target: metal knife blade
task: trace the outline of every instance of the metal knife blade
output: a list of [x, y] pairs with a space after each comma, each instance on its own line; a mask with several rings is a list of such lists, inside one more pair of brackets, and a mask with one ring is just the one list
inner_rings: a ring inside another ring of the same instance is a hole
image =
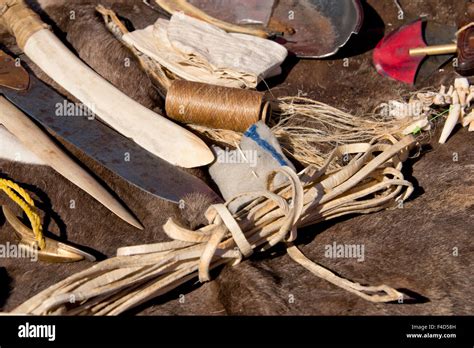
[[186, 194], [199, 193], [207, 195], [213, 199], [221, 200], [217, 194], [203, 181], [143, 149], [132, 141], [118, 133], [94, 117], [74, 116], [57, 116], [56, 110], [69, 101], [30, 73], [30, 84], [27, 90], [18, 91], [0, 86], [0, 94], [2, 94], [26, 114], [50, 131], [54, 135], [63, 139], [84, 153], [90, 158], [102, 165], [137, 187], [162, 199], [176, 203], [180, 202]]

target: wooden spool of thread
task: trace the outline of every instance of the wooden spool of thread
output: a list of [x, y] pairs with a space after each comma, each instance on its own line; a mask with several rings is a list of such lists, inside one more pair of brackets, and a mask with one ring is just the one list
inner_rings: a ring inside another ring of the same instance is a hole
[[202, 125], [210, 128], [227, 129], [242, 132], [246, 131], [251, 125], [261, 120], [265, 121], [268, 113], [270, 103], [265, 100], [265, 94], [260, 92], [206, 84], [202, 83], [180, 80], [176, 80], [171, 85], [167, 92], [165, 109], [168, 117], [182, 123]]

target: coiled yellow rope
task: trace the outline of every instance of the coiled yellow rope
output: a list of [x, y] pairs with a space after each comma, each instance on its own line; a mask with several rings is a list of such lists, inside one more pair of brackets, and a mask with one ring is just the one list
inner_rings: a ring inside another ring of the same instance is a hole
[[0, 179], [0, 189], [6, 193], [8, 197], [21, 207], [27, 216], [31, 224], [32, 229], [38, 244], [39, 249], [44, 249], [45, 245], [45, 241], [42, 228], [41, 219], [37, 212], [35, 207], [34, 202], [26, 191], [17, 184], [9, 180], [5, 179]]

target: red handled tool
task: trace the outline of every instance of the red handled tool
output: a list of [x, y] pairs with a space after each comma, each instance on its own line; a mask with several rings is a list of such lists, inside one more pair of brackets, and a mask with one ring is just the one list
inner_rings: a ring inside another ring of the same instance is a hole
[[441, 63], [445, 62], [454, 55], [458, 56], [457, 72], [465, 76], [474, 75], [474, 25], [470, 25], [474, 20], [474, 3], [467, 3], [467, 17], [461, 24], [461, 29], [458, 33], [450, 27], [437, 25], [433, 23], [425, 23], [421, 19], [404, 26], [389, 34], [382, 39], [374, 50], [373, 59], [376, 69], [380, 74], [406, 83], [413, 84], [422, 64], [427, 56], [442, 56], [446, 59], [437, 60]]

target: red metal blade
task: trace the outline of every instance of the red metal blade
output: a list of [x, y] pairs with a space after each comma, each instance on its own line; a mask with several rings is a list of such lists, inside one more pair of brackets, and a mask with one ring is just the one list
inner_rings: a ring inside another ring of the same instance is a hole
[[373, 59], [376, 69], [381, 76], [386, 76], [405, 83], [414, 84], [416, 75], [420, 64], [424, 59], [424, 56], [413, 57], [409, 55], [409, 49], [414, 48], [427, 46], [423, 38], [423, 24], [422, 20], [417, 20], [416, 22], [403, 26], [384, 37], [378, 44], [373, 53]]

